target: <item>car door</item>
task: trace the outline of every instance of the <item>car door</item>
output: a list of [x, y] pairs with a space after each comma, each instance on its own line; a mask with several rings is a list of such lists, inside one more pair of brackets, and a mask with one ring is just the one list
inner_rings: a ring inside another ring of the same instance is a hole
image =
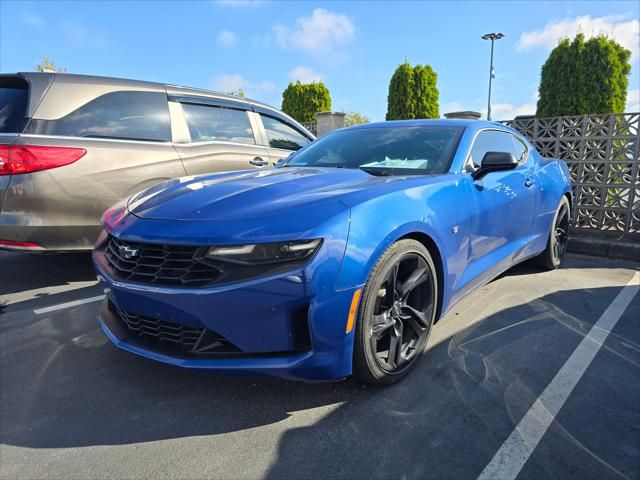
[[[529, 157], [529, 149], [525, 142], [506, 130], [488, 129], [479, 132], [473, 142], [467, 162], [464, 181], [469, 193], [470, 205], [465, 206], [472, 211], [470, 223], [467, 270], [460, 285], [468, 285], [467, 290], [491, 277], [525, 256], [535, 235], [535, 214], [537, 191], [533, 170], [533, 162]], [[491, 172], [477, 180], [472, 179], [471, 171], [479, 166], [486, 152], [511, 152], [519, 162], [515, 169]]]
[[260, 112], [258, 117], [263, 126], [265, 135], [269, 146], [270, 158], [273, 164], [289, 156], [312, 141], [309, 137], [283, 118], [278, 118], [272, 114]]
[[255, 127], [249, 116], [251, 106], [246, 102], [194, 96], [169, 96], [173, 112], [179, 113], [181, 111], [184, 117], [186, 138], [181, 142], [176, 142], [174, 145], [183, 161], [184, 167], [188, 175], [261, 168], [270, 165], [270, 153], [267, 147], [263, 145]]

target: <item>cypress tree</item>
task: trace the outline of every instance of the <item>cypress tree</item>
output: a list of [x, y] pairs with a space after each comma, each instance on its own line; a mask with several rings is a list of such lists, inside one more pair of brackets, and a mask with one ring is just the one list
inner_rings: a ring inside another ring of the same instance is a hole
[[426, 118], [439, 118], [439, 93], [437, 87], [437, 73], [428, 65], [417, 65], [413, 67], [406, 61], [398, 66], [390, 80], [388, 98], [387, 120]]
[[388, 108], [385, 120], [407, 119], [411, 119], [415, 118], [415, 106], [416, 102], [415, 93], [415, 78], [413, 70], [410, 64], [406, 61], [398, 66], [390, 80], [388, 98]]
[[594, 114], [622, 113], [625, 108], [628, 84], [628, 78], [631, 68], [629, 61], [631, 53], [612, 39], [600, 36], [586, 40], [584, 34], [580, 33], [571, 41], [567, 39], [561, 40], [551, 53], [542, 68], [536, 116], [541, 117]]
[[416, 65], [414, 68], [415, 90], [416, 101], [415, 108], [415, 118], [439, 118], [439, 93], [437, 87], [437, 73], [428, 65]]

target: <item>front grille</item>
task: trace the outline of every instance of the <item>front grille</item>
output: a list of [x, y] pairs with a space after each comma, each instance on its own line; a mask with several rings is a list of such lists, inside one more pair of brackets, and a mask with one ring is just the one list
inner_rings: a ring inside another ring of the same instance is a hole
[[174, 286], [202, 287], [211, 284], [220, 276], [221, 272], [216, 268], [206, 264], [198, 262], [195, 258], [196, 254], [201, 247], [149, 244], [124, 241], [110, 235], [106, 243], [104, 254], [113, 275], [118, 279], [135, 281], [146, 283]]
[[116, 315], [132, 337], [138, 339], [140, 346], [172, 354], [193, 355], [199, 356], [242, 353], [237, 347], [217, 333], [209, 329], [164, 321], [124, 311], [109, 300], [109, 309]]

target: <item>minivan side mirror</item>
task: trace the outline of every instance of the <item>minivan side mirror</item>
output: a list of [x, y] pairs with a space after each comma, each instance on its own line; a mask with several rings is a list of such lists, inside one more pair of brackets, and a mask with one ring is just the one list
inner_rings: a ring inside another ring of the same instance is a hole
[[480, 167], [472, 173], [473, 180], [477, 180], [491, 172], [509, 170], [513, 169], [518, 165], [518, 161], [512, 153], [504, 152], [487, 152], [483, 158]]

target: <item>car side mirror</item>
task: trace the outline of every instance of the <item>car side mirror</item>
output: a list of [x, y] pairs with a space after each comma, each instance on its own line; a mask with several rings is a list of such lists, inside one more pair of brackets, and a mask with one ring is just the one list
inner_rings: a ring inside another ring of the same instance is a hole
[[487, 152], [483, 158], [480, 167], [472, 173], [472, 177], [477, 180], [491, 172], [509, 170], [513, 169], [518, 165], [518, 161], [512, 153], [504, 152]]

